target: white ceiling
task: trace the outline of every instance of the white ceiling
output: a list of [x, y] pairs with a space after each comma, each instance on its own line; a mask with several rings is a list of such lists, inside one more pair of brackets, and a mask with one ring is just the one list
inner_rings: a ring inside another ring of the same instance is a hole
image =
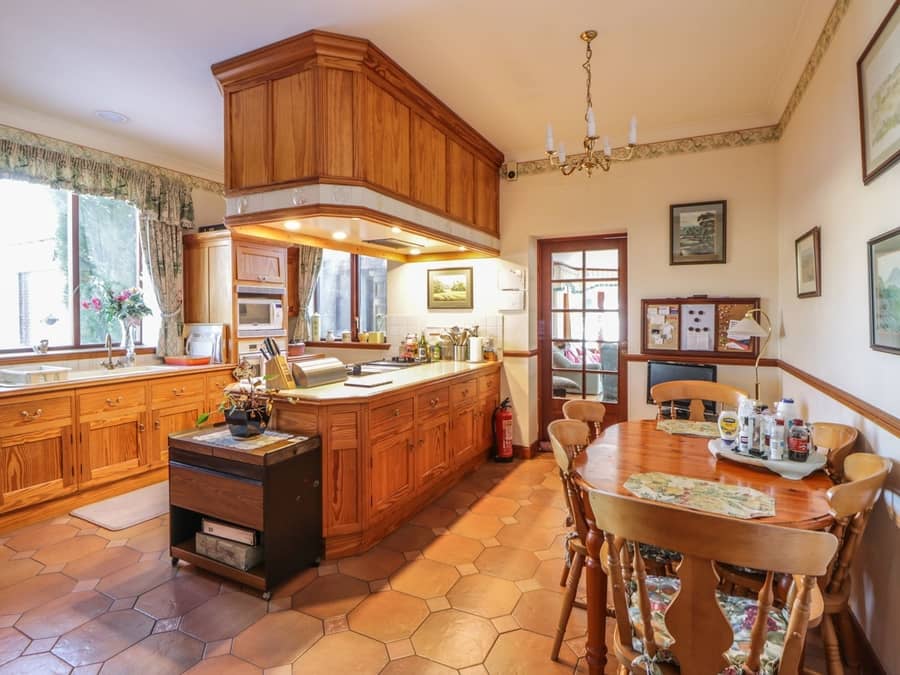
[[[514, 160], [542, 157], [545, 123], [552, 120], [557, 137], [574, 149], [583, 133], [584, 83], [582, 29], [595, 28], [600, 34], [594, 45], [593, 96], [599, 132], [623, 143], [632, 112], [640, 118], [640, 142], [768, 124], [776, 122], [832, 6], [831, 0], [571, 0], [552, 3], [545, 0], [490, 1], [482, 0], [253, 0], [156, 0], [152, 2], [98, 0], [5, 2], [0, 27], [0, 108], [30, 111], [85, 128], [113, 134], [155, 156], [171, 158], [173, 167], [189, 165], [206, 176], [222, 176], [222, 100], [208, 66], [212, 63], [315, 27], [369, 38]], [[109, 125], [93, 116], [95, 109], [116, 109], [131, 118], [124, 126]]]

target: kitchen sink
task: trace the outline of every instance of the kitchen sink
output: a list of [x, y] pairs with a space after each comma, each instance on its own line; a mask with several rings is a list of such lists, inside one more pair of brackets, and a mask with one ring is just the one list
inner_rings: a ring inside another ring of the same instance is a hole
[[84, 370], [74, 370], [70, 372], [69, 379], [75, 379], [79, 380], [90, 379], [102, 379], [107, 377], [122, 376], [128, 376], [170, 372], [179, 369], [175, 366], [161, 365], [152, 365], [150, 366], [121, 367], [110, 370], [103, 368]]

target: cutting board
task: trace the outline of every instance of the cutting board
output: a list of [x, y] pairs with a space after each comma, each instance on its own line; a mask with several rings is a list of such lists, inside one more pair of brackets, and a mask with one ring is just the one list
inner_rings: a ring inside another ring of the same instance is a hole
[[344, 382], [345, 386], [351, 386], [367, 388], [381, 386], [392, 383], [392, 378], [382, 375], [370, 375], [364, 376], [350, 377]]

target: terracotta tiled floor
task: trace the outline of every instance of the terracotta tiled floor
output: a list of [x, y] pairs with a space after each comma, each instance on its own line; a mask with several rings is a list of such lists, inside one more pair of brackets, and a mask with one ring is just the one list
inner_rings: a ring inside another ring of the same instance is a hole
[[168, 531], [166, 516], [114, 533], [65, 516], [0, 536], [0, 673], [157, 673], [347, 675], [535, 675], [588, 672], [584, 660], [585, 613], [574, 609], [558, 664], [548, 659], [563, 592], [558, 585], [563, 556], [564, 506], [554, 463], [547, 457], [511, 465], [486, 464], [366, 554], [305, 571], [277, 590], [270, 601], [183, 564], [171, 568], [167, 549]]

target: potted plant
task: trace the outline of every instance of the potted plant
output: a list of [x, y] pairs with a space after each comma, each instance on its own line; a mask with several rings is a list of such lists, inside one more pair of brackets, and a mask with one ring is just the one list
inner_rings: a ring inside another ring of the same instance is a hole
[[[218, 406], [218, 411], [223, 413], [232, 435], [238, 437], [250, 437], [263, 433], [267, 427], [271, 411], [271, 399], [265, 385], [265, 378], [253, 378], [244, 360], [233, 372], [238, 381], [226, 388], [223, 399]], [[199, 416], [197, 422], [198, 427], [208, 421], [211, 413], [207, 412]]]
[[150, 315], [152, 311], [144, 301], [142, 289], [135, 287], [116, 290], [108, 283], [94, 278], [92, 284], [96, 292], [89, 300], [81, 301], [82, 308], [95, 311], [103, 318], [107, 325], [107, 336], [109, 340], [109, 329], [114, 321], [120, 321], [122, 338], [120, 346], [126, 351], [124, 360], [126, 365], [134, 365], [135, 351], [134, 330], [139, 324], [142, 317]]

